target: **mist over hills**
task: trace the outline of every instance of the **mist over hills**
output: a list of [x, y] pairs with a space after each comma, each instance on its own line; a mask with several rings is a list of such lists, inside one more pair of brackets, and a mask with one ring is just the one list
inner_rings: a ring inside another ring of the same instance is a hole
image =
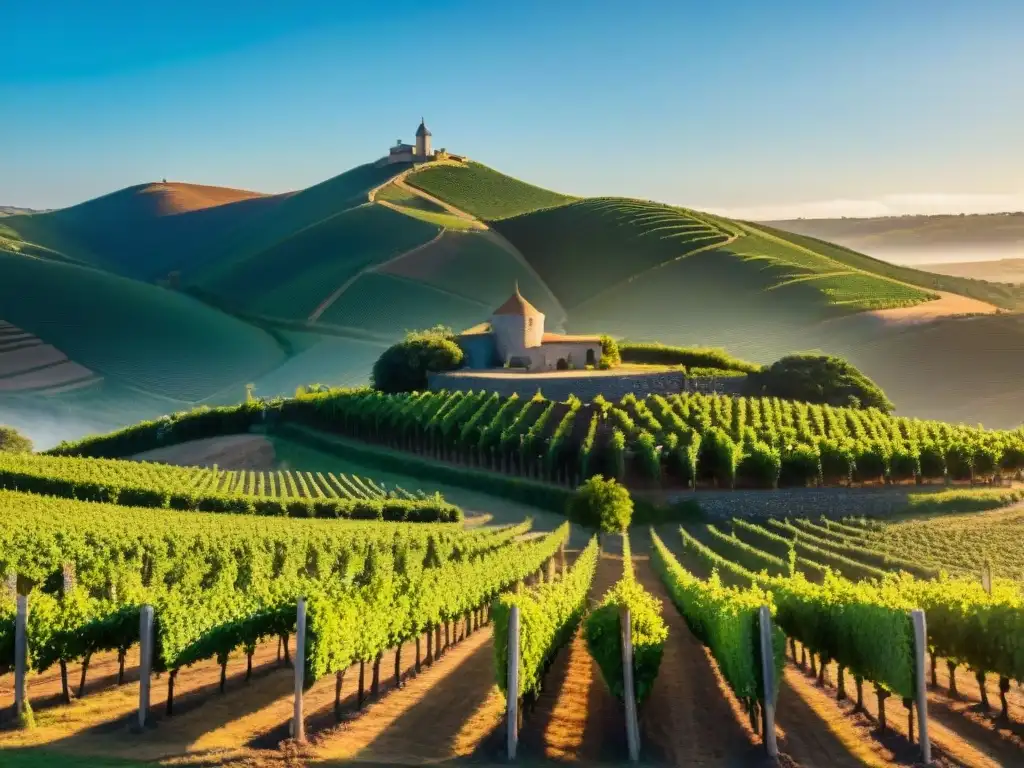
[[869, 218], [797, 219], [764, 222], [768, 225], [788, 232], [816, 237], [896, 262], [923, 264], [938, 262], [977, 261], [1024, 257], [1024, 211], [983, 214], [888, 216]]
[[142, 183], [66, 209], [4, 218], [0, 230], [0, 413], [16, 409], [22, 422], [45, 424], [46, 441], [65, 422], [72, 432], [114, 426], [196, 405], [238, 402], [250, 383], [261, 396], [289, 394], [305, 383], [363, 384], [377, 355], [406, 331], [442, 323], [460, 329], [480, 323], [516, 285], [547, 317], [551, 330], [610, 334], [639, 341], [718, 346], [763, 364], [795, 350], [818, 349], [848, 357], [883, 386], [901, 413], [1016, 427], [1024, 402], [1019, 386], [1024, 364], [1005, 350], [1024, 347], [1024, 288], [895, 266], [809, 233], [783, 231], [809, 222], [748, 223], [673, 206], [622, 198], [576, 199], [517, 180], [478, 163], [442, 162], [418, 165], [366, 163], [299, 192], [279, 195], [176, 182]]

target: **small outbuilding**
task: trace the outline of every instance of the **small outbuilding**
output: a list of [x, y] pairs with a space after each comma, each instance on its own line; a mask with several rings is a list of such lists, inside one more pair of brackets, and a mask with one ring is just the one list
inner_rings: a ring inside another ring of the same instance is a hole
[[597, 366], [601, 358], [601, 342], [599, 336], [557, 334], [544, 332], [545, 315], [523, 298], [517, 284], [514, 293], [493, 312], [489, 323], [470, 329], [455, 339], [465, 354], [467, 367], [478, 369], [505, 367], [539, 371], [583, 369], [588, 365]]

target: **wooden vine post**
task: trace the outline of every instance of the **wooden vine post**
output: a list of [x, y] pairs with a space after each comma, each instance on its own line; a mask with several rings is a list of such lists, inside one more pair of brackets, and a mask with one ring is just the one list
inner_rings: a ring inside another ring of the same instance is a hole
[[140, 679], [138, 717], [138, 730], [146, 728], [149, 713], [150, 703], [151, 678], [153, 659], [153, 626], [154, 608], [149, 605], [143, 605], [140, 611], [140, 664], [139, 669]]
[[775, 696], [774, 653], [772, 639], [771, 613], [768, 606], [762, 605], [759, 610], [760, 647], [761, 653], [764, 695], [763, 708], [763, 739], [767, 754], [772, 758], [777, 758], [778, 752], [775, 724]]
[[15, 714], [20, 719], [26, 712], [27, 705], [26, 686], [27, 662], [27, 627], [28, 597], [24, 594], [18, 594], [16, 600], [15, 647]]
[[631, 631], [631, 615], [628, 607], [622, 606], [620, 610], [620, 626], [623, 668], [623, 698], [625, 706], [627, 741], [630, 761], [635, 763], [639, 761], [640, 753], [639, 725], [636, 704], [634, 680], [633, 655], [633, 649]]
[[507, 658], [507, 700], [506, 709], [507, 731], [507, 751], [509, 761], [514, 760], [516, 756], [518, 737], [519, 709], [519, 672], [520, 638], [519, 625], [520, 621], [519, 606], [513, 605], [510, 611], [508, 629]]
[[303, 706], [303, 698], [306, 643], [306, 603], [305, 598], [299, 598], [297, 607], [296, 642], [294, 666], [294, 707], [291, 728], [293, 738], [299, 743], [304, 743], [306, 739]]
[[918, 716], [918, 737], [924, 763], [928, 764], [931, 760], [931, 754], [928, 727], [927, 702], [927, 688], [925, 676], [925, 655], [927, 651], [927, 639], [926, 618], [923, 610], [912, 610], [911, 617], [914, 632], [915, 682], [916, 704]]

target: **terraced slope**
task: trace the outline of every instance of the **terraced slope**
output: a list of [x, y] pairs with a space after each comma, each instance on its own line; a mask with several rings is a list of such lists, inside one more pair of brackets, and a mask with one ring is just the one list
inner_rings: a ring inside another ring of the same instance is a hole
[[572, 197], [534, 186], [477, 163], [471, 162], [465, 165], [446, 164], [426, 167], [415, 172], [407, 178], [407, 183], [423, 190], [483, 220], [492, 221], [570, 202]]
[[49, 394], [89, 386], [100, 380], [90, 370], [68, 359], [65, 354], [53, 346], [11, 324], [0, 321], [0, 393], [42, 392]]
[[153, 394], [188, 402], [201, 400], [230, 385], [240, 385], [282, 363], [285, 354], [269, 334], [181, 294], [93, 269], [0, 252], [0, 310], [3, 320], [57, 348], [75, 363], [103, 376], [109, 376]]
[[[951, 276], [893, 264], [872, 257], [843, 246], [808, 235], [785, 231], [762, 224], [749, 225], [759, 231], [781, 237], [797, 245], [808, 248], [854, 268], [864, 270], [930, 290], [951, 292], [981, 300], [1005, 309], [1024, 309], [1024, 286], [1003, 285], [982, 280]], [[1024, 221], [1024, 213], [1019, 216]]]
[[620, 198], [586, 200], [496, 222], [494, 227], [522, 251], [569, 310], [580, 310], [588, 301], [599, 301], [603, 312], [611, 301], [644, 302], [650, 290], [693, 291], [699, 296], [718, 287], [728, 291], [753, 287], [760, 290], [802, 294], [806, 303], [817, 305], [815, 315], [918, 303], [932, 298], [929, 293], [852, 268], [816, 251], [730, 221], [666, 205]]

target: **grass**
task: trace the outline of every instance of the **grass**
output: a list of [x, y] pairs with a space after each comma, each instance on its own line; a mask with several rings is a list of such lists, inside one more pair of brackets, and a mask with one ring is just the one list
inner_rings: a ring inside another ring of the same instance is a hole
[[916, 518], [927, 515], [940, 515], [979, 512], [1009, 506], [1024, 500], [1024, 489], [956, 489], [935, 493], [911, 494], [908, 499], [908, 507], [900, 516], [912, 516]]
[[482, 303], [441, 291], [424, 284], [385, 274], [371, 273], [360, 276], [320, 318], [320, 323], [345, 327], [356, 327], [396, 339], [402, 336], [405, 331], [431, 327], [439, 323], [455, 328], [468, 327], [486, 318], [493, 308]]
[[566, 308], [570, 310], [646, 270], [677, 258], [706, 245], [725, 242], [729, 233], [681, 209], [638, 201], [610, 198], [585, 200], [495, 222], [495, 228], [518, 248]]
[[288, 319], [305, 319], [336, 289], [367, 265], [387, 260], [428, 241], [438, 233], [437, 227], [400, 214], [385, 207], [368, 203], [342, 212], [271, 246], [237, 264], [206, 288], [234, 307], [259, 314]]
[[346, 387], [366, 385], [374, 362], [386, 348], [385, 344], [341, 337], [318, 337], [315, 343], [287, 361], [279, 367], [254, 382], [256, 395], [262, 397], [293, 396], [297, 387], [316, 383]]
[[573, 198], [529, 184], [477, 163], [470, 163], [465, 166], [448, 165], [426, 166], [409, 175], [405, 182], [481, 219], [492, 221], [570, 202]]
[[57, 347], [74, 361], [103, 376], [159, 396], [191, 402], [209, 397], [227, 386], [259, 376], [285, 361], [283, 351], [269, 334], [181, 294], [97, 270], [0, 252], [0, 303], [3, 319]]
[[805, 220], [774, 222], [774, 228], [764, 224], [754, 225], [757, 229], [778, 234], [792, 241], [820, 251], [840, 262], [928, 289], [952, 292], [985, 301], [1007, 309], [1016, 309], [1024, 306], [1024, 286], [994, 285], [985, 281], [942, 275], [882, 261], [830, 241], [862, 243], [863, 246], [893, 251], [897, 246], [940, 249], [973, 247], [977, 250], [1002, 241], [1009, 242], [1019, 237], [1024, 225], [1024, 213], [970, 216], [929, 216], [863, 219], [823, 220]]
[[374, 164], [364, 164], [284, 198], [273, 211], [246, 226], [208, 243], [200, 254], [202, 260], [197, 262], [197, 269], [191, 273], [191, 281], [201, 287], [218, 283], [220, 275], [232, 271], [241, 263], [278, 243], [286, 241], [308, 229], [328, 220], [342, 212], [367, 202], [369, 190], [386, 182], [408, 167], [400, 164], [378, 167]]
[[[485, 304], [491, 309], [496, 308], [509, 296], [517, 281], [523, 294], [542, 311], [549, 314], [555, 311], [546, 289], [526, 267], [488, 235], [468, 232], [446, 232], [440, 240], [407, 259], [402, 259], [383, 268], [386, 273], [427, 284]], [[486, 314], [477, 319], [486, 319]]]

